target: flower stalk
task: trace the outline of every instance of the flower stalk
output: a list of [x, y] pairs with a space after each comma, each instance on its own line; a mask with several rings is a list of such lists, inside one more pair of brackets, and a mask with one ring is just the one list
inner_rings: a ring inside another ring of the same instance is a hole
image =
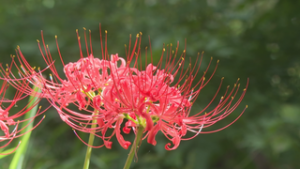
[[132, 146], [129, 154], [123, 169], [129, 169], [133, 159], [135, 153], [137, 153], [136, 150], [137, 150], [141, 140], [142, 140], [143, 133], [145, 128], [141, 125], [139, 125], [137, 131], [136, 137]]
[[[20, 133], [27, 133], [21, 137], [21, 143], [14, 156], [10, 164], [10, 165], [9, 169], [22, 169], [22, 165], [24, 160], [28, 145], [29, 140], [31, 135], [31, 131], [33, 128], [33, 121], [26, 121], [28, 122], [23, 122], [21, 128], [27, 127]], [[39, 100], [39, 98], [34, 96], [30, 96], [29, 99], [29, 103], [27, 107], [28, 109], [32, 109], [30, 111], [26, 113], [24, 119], [30, 119], [37, 115], [38, 108], [38, 104], [35, 103]], [[35, 85], [32, 89], [38, 93], [41, 90], [37, 87]], [[31, 107], [35, 104], [36, 104], [33, 108]]]
[[[89, 167], [91, 154], [92, 152], [92, 146], [94, 142], [95, 134], [94, 136], [94, 131], [91, 131], [89, 137], [89, 139], [87, 148], [84, 164], [83, 169], [88, 169]], [[92, 129], [96, 127], [97, 125], [97, 120], [95, 117], [92, 121], [92, 123], [93, 123], [91, 127]], [[95, 115], [97, 114], [96, 112]]]

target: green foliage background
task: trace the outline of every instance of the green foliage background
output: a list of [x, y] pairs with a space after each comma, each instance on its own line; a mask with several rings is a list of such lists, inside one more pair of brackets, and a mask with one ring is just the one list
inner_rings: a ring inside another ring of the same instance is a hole
[[[216, 128], [230, 123], [243, 109], [246, 104], [250, 106], [238, 121], [228, 128], [220, 132], [206, 135], [201, 135], [189, 141], [183, 141], [175, 151], [166, 151], [163, 146], [169, 141], [160, 133], [157, 137], [157, 146], [152, 146], [144, 141], [138, 152], [138, 162], [133, 164], [132, 168], [139, 169], [242, 169], [296, 169], [300, 168], [300, 107], [299, 103], [300, 85], [300, 14], [299, 9], [300, 1], [281, 0], [121, 0], [105, 1], [101, 0], [17, 0], [13, 1], [2, 1], [0, 8], [0, 63], [8, 63], [11, 55], [18, 44], [29, 62], [42, 68], [46, 66], [37, 47], [36, 39], [40, 39], [40, 30], [44, 31], [45, 41], [50, 47], [52, 55], [59, 62], [54, 36], [58, 34], [58, 40], [63, 57], [65, 61], [75, 61], [80, 57], [75, 29], [79, 29], [82, 35], [82, 26], [92, 30], [94, 53], [100, 54], [98, 23], [102, 23], [102, 29], [108, 30], [108, 52], [124, 55], [124, 44], [128, 43], [129, 35], [143, 32], [143, 39], [142, 46], [148, 45], [147, 35], [150, 35], [154, 56], [159, 58], [163, 43], [171, 43], [175, 44], [180, 41], [182, 51], [184, 47], [184, 40], [187, 39], [187, 57], [196, 58], [197, 52], [205, 51], [203, 67], [209, 62], [211, 55], [215, 60], [220, 59], [218, 70], [213, 79], [200, 96], [192, 111], [196, 112], [201, 110], [209, 101], [218, 87], [221, 77], [225, 77], [223, 89], [228, 84], [232, 85], [237, 78], [241, 78], [241, 86], [245, 86], [247, 77], [250, 77], [250, 84], [245, 98], [238, 109], [230, 116], [221, 122]], [[86, 146], [77, 139], [70, 127], [63, 123], [55, 111], [51, 109], [46, 113], [46, 119], [33, 131], [24, 169], [57, 169], [82, 168]], [[90, 169], [114, 169], [123, 168], [129, 150], [123, 150], [114, 139], [113, 149], [109, 150], [104, 148], [93, 150]], [[11, 156], [0, 160], [0, 169], [8, 168]], [[133, 135], [129, 135], [126, 139], [133, 141]], [[83, 136], [87, 141], [87, 136]]]

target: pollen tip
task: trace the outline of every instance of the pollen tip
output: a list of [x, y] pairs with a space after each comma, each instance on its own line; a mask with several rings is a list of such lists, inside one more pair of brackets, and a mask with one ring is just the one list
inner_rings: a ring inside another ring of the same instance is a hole
[[163, 51], [165, 51], [165, 48], [163, 48]]
[[57, 39], [57, 35], [55, 35], [55, 39]]
[[221, 80], [224, 80], [224, 77], [222, 77]]
[[37, 42], [40, 43], [40, 42], [37, 38]]
[[91, 30], [89, 29], [90, 34], [91, 32]]
[[105, 30], [105, 34], [107, 34], [107, 30]]
[[184, 49], [183, 52], [184, 53], [187, 51]]
[[170, 42], [170, 46], [173, 46], [172, 42], [171, 44]]
[[211, 60], [213, 60], [213, 57], [211, 57]]
[[140, 35], [142, 35], [142, 32], [139, 32]]
[[248, 105], [246, 105], [246, 108], [248, 108]]
[[239, 81], [241, 79], [239, 78], [236, 80]]
[[78, 29], [76, 29], [76, 33], [78, 33]]
[[138, 35], [137, 33], [136, 38], [139, 38], [139, 34]]
[[218, 64], [220, 60], [217, 60], [217, 62]]
[[43, 106], [39, 106], [39, 109], [43, 108], [41, 107]]
[[84, 28], [83, 26], [83, 30], [86, 30], [85, 26]]

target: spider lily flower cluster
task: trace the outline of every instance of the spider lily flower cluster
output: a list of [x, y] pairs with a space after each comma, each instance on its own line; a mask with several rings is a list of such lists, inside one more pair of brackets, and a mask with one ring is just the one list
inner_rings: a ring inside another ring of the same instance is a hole
[[[15, 95], [14, 95], [13, 99], [6, 99], [6, 93], [9, 87], [6, 80], [1, 84], [0, 94], [1, 98], [0, 99], [0, 143], [4, 143], [0, 145], [0, 149], [7, 147], [14, 139], [22, 136], [29, 132], [38, 126], [42, 121], [44, 117], [33, 127], [27, 130], [27, 126], [29, 126], [37, 116], [41, 115], [45, 110], [41, 111], [41, 107], [39, 107], [37, 113], [32, 117], [27, 119], [22, 118], [26, 115], [25, 114], [32, 110], [38, 104], [39, 100], [35, 100], [29, 99], [29, 104], [28, 104], [21, 108], [18, 108], [18, 102], [24, 99], [28, 98], [29, 95], [21, 92], [22, 91], [16, 91]], [[4, 153], [0, 152], [0, 155], [6, 155], [12, 153], [17, 149], [21, 142], [19, 142], [18, 146], [13, 149], [12, 151]], [[23, 86], [28, 88], [28, 82], [23, 81]], [[8, 72], [8, 69], [5, 70]]]
[[[185, 49], [179, 57], [178, 50], [179, 42], [174, 51], [172, 44], [164, 46], [158, 63], [154, 65], [151, 46], [145, 49], [145, 55], [141, 51], [141, 33], [137, 34], [135, 42], [126, 46], [126, 57], [122, 58], [117, 54], [108, 55], [107, 46], [107, 31], [105, 31], [105, 44], [103, 48], [101, 29], [100, 34], [102, 54], [100, 58], [94, 56], [91, 41], [91, 32], [89, 31], [89, 41], [84, 30], [84, 37], [87, 53], [85, 58], [82, 52], [81, 41], [77, 31], [80, 53], [80, 59], [75, 62], [65, 64], [62, 57], [57, 43], [58, 51], [66, 78], [61, 78], [56, 68], [52, 57], [42, 35], [42, 44], [38, 43], [42, 56], [52, 73], [46, 79], [42, 74], [43, 70], [36, 71], [26, 60], [19, 47], [16, 52], [22, 69], [21, 78], [16, 78], [12, 73], [4, 74], [2, 79], [7, 80], [16, 88], [22, 92], [29, 94], [32, 90], [28, 87], [24, 87], [22, 80], [24, 79], [41, 89], [40, 97], [46, 98], [57, 111], [63, 121], [73, 128], [77, 136], [86, 144], [78, 135], [77, 131], [92, 133], [103, 140], [103, 144], [98, 146], [88, 145], [96, 148], [105, 146], [110, 149], [112, 145], [111, 138], [115, 135], [122, 148], [127, 149], [132, 143], [124, 139], [123, 134], [135, 133], [139, 127], [144, 127], [143, 139], [147, 139], [148, 143], [156, 145], [155, 137], [160, 130], [170, 141], [165, 147], [168, 150], [175, 150], [179, 145], [181, 140], [189, 140], [201, 133], [209, 133], [219, 131], [227, 127], [237, 120], [244, 113], [245, 108], [235, 120], [219, 130], [211, 131], [202, 131], [202, 129], [209, 127], [231, 114], [238, 107], [245, 94], [249, 82], [238, 97], [237, 94], [240, 87], [238, 82], [231, 88], [227, 87], [227, 89], [213, 109], [207, 110], [216, 98], [222, 84], [223, 78], [218, 89], [211, 102], [202, 110], [195, 114], [191, 114], [191, 108], [201, 91], [210, 81], [216, 70], [217, 65], [210, 76], [206, 76], [212, 61], [212, 58], [203, 74], [199, 72], [203, 54], [199, 55], [194, 65], [188, 64]], [[71, 105], [75, 105], [77, 109], [73, 110]], [[193, 134], [186, 137], [188, 132]]]

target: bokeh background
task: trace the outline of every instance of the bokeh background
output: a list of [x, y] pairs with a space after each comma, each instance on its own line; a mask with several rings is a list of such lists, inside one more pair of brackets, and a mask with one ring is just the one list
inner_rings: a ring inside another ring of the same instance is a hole
[[[180, 40], [181, 52], [184, 48], [184, 41], [187, 40], [187, 57], [196, 58], [197, 52], [205, 51], [202, 72], [212, 56], [214, 57], [212, 68], [219, 58], [220, 63], [213, 79], [201, 94], [192, 111], [197, 112], [207, 104], [216, 91], [222, 77], [225, 77], [223, 89], [229, 84], [233, 84], [237, 78], [241, 78], [241, 87], [246, 85], [246, 79], [251, 78], [246, 96], [236, 111], [210, 130], [226, 125], [235, 119], [247, 104], [249, 107], [241, 118], [234, 124], [222, 131], [216, 133], [200, 135], [190, 141], [182, 141], [178, 149], [171, 151], [164, 150], [164, 145], [169, 142], [160, 132], [157, 137], [157, 145], [153, 146], [144, 141], [138, 152], [138, 163], [133, 163], [132, 168], [139, 169], [289, 169], [300, 169], [300, 96], [300, 14], [299, 10], [300, 1], [292, 0], [139, 0], [116, 0], [112, 1], [94, 0], [15, 0], [13, 1], [1, 1], [0, 10], [0, 63], [8, 63], [17, 45], [21, 47], [23, 53], [30, 63], [42, 68], [46, 66], [40, 54], [37, 44], [36, 39], [40, 39], [40, 30], [44, 31], [45, 41], [50, 47], [53, 58], [59, 61], [54, 36], [57, 35], [62, 55], [65, 61], [76, 61], [79, 57], [79, 52], [75, 30], [83, 34], [82, 26], [92, 30], [94, 52], [100, 56], [99, 33], [98, 27], [101, 22], [103, 30], [108, 30], [108, 49], [110, 53], [117, 53], [124, 55], [124, 44], [128, 43], [129, 34], [143, 33], [142, 47], [148, 45], [148, 36], [150, 36], [154, 57], [159, 58], [163, 43], [171, 43], [175, 44]], [[82, 168], [85, 154], [86, 146], [77, 139], [71, 128], [61, 121], [55, 110], [51, 109], [46, 113], [46, 119], [33, 131], [23, 169], [72, 169]], [[90, 169], [120, 169], [124, 164], [129, 150], [123, 150], [114, 138], [113, 148], [109, 150], [105, 148], [93, 149]], [[4, 169], [8, 167], [11, 157], [9, 156], [0, 160], [0, 168]], [[133, 141], [133, 135], [124, 138]], [[86, 141], [88, 136], [82, 135]], [[41, 104], [48, 104], [44, 100]]]

